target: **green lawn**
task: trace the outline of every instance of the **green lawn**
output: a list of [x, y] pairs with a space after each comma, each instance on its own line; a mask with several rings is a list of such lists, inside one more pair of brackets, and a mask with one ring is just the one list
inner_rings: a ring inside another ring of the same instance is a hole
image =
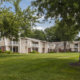
[[77, 53], [78, 54], [74, 53], [73, 54], [67, 53], [69, 54], [65, 53], [64, 54], [58, 53], [60, 54], [56, 53], [58, 54], [37, 54], [21, 55], [17, 55], [19, 54], [14, 55], [0, 54], [0, 80], [80, 80], [80, 67], [78, 66], [74, 67], [76, 66], [71, 66], [70, 63], [73, 62], [77, 62], [78, 60], [79, 54]]

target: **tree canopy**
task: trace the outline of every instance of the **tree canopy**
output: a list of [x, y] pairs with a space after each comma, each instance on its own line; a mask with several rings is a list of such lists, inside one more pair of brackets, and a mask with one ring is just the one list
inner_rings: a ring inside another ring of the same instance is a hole
[[0, 27], [1, 37], [5, 37], [4, 36], [9, 38], [14, 37], [18, 37], [19, 28], [20, 22], [19, 23], [17, 15], [14, 15], [14, 13], [9, 11], [9, 9], [1, 9], [0, 12]]
[[33, 7], [34, 6], [37, 6], [38, 11], [39, 15], [42, 14], [40, 15], [45, 15], [46, 20], [47, 18], [51, 18], [60, 19], [60, 17], [62, 22], [63, 20], [63, 24], [65, 21], [67, 25], [70, 26], [77, 24], [76, 25], [75, 27], [77, 27], [75, 28], [80, 30], [80, 26], [79, 28], [80, 24], [80, 0], [36, 0], [32, 2]]
[[42, 30], [35, 29], [34, 31], [33, 29], [33, 38], [41, 40], [46, 40], [46, 35], [44, 31]]
[[0, 27], [1, 37], [5, 37], [4, 36], [9, 38], [13, 37], [18, 38], [19, 36], [19, 32], [21, 35], [26, 34], [26, 32], [29, 30], [26, 28], [31, 28], [34, 24], [35, 26], [35, 22], [37, 22], [38, 17], [35, 16], [34, 13], [35, 15], [35, 10], [31, 10], [30, 7], [26, 8], [25, 10], [21, 10], [20, 6], [19, 5], [21, 1], [22, 0], [6, 0], [9, 1], [12, 5], [13, 3], [13, 5], [15, 9], [15, 11], [13, 12], [9, 9], [11, 9], [11, 7], [7, 8], [5, 7], [1, 7], [0, 10]]
[[61, 22], [57, 22], [56, 25], [49, 28], [46, 28], [45, 31], [47, 38], [48, 41], [53, 41], [51, 42], [56, 41], [56, 42], [59, 41], [57, 42], [62, 41], [71, 41], [75, 39], [76, 35], [78, 35], [78, 30], [75, 30], [75, 25], [70, 27], [65, 23]]

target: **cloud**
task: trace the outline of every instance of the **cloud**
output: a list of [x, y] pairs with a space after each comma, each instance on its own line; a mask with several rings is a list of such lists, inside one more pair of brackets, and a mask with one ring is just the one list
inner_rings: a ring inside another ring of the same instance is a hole
[[46, 16], [41, 16], [43, 17], [39, 18], [40, 21], [44, 20], [44, 17]]
[[35, 26], [37, 27], [33, 27], [33, 29], [44, 30], [45, 28], [41, 26]]

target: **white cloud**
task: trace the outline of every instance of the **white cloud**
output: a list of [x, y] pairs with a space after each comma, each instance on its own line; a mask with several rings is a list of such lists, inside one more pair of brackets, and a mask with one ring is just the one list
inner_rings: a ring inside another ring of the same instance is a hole
[[44, 16], [43, 16], [38, 19], [39, 20], [41, 21], [44, 20]]
[[35, 26], [37, 27], [33, 27], [33, 29], [44, 30], [45, 28], [41, 26]]

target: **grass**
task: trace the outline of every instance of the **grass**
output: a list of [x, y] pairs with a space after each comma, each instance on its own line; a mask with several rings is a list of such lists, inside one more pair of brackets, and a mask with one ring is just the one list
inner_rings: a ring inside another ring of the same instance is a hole
[[73, 62], [77, 62], [78, 60], [79, 54], [73, 53], [69, 54], [71, 53], [60, 54], [62, 53], [58, 54], [59, 53], [55, 54], [36, 54], [22, 55], [16, 54], [14, 55], [10, 54], [12, 55], [4, 54], [0, 54], [0, 80], [80, 80], [80, 66], [71, 66], [70, 63]]

